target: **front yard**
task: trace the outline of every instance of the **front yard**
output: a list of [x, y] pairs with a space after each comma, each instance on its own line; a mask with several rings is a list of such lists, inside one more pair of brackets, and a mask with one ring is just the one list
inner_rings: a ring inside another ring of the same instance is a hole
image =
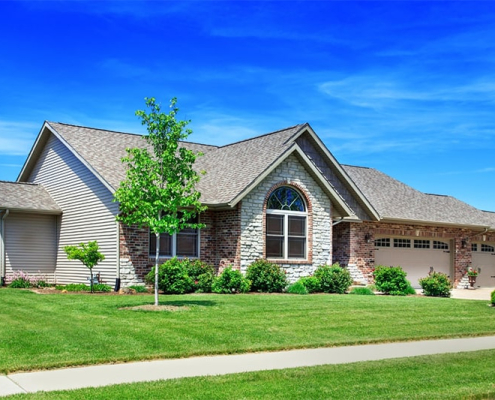
[[152, 295], [118, 295], [36, 294], [29, 291], [2, 288], [0, 292], [1, 315], [0, 330], [0, 373], [77, 365], [214, 354], [223, 354], [313, 347], [336, 346], [355, 344], [468, 336], [495, 335], [495, 309], [487, 306], [488, 302], [442, 298], [337, 295], [203, 295], [161, 296], [161, 304], [177, 307], [176, 311], [137, 311], [121, 308], [153, 303]]

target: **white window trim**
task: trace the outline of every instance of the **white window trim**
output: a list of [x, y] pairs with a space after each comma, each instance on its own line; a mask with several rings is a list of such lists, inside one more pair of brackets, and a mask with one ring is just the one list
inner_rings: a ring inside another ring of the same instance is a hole
[[[284, 216], [284, 230], [283, 234], [284, 238], [284, 253], [282, 257], [267, 257], [268, 259], [279, 260], [304, 261], [308, 259], [308, 212], [285, 210], [271, 209], [267, 209], [265, 213], [270, 214], [280, 215]], [[300, 258], [291, 257], [290, 259], [288, 256], [288, 244], [289, 240], [288, 227], [288, 216], [294, 216], [305, 217], [305, 252], [304, 257]], [[268, 236], [269, 236], [267, 232], [265, 232], [265, 243]], [[305, 209], [307, 210], [306, 204]]]

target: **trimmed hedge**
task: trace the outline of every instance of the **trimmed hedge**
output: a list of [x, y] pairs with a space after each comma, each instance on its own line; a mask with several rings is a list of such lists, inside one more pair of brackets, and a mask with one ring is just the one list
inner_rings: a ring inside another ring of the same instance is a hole
[[319, 281], [320, 285], [322, 291], [328, 293], [335, 293], [342, 294], [346, 292], [353, 281], [350, 275], [349, 271], [341, 267], [337, 263], [330, 266], [328, 265], [323, 265], [317, 268], [314, 275]]
[[452, 284], [450, 280], [446, 274], [438, 272], [434, 272], [429, 275], [423, 278], [419, 279], [419, 283], [421, 286], [425, 295], [427, 296], [444, 297], [451, 297], [451, 292]]
[[406, 278], [407, 274], [400, 266], [396, 267], [377, 266], [373, 274], [375, 279], [375, 283], [377, 290], [385, 294], [392, 295], [400, 295], [415, 294], [415, 290], [411, 286], [410, 282]]
[[259, 259], [252, 263], [247, 269], [246, 278], [251, 281], [251, 291], [258, 292], [264, 292], [268, 293], [277, 292], [283, 292], [286, 287], [287, 287], [288, 283], [284, 270], [277, 264], [265, 260]]

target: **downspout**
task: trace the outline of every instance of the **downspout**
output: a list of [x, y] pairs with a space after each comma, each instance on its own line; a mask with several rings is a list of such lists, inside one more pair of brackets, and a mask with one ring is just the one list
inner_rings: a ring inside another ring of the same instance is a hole
[[116, 234], [117, 240], [116, 254], [117, 260], [116, 258], [117, 263], [116, 270], [116, 280], [115, 284], [114, 291], [117, 292], [120, 290], [121, 281], [120, 266], [120, 224], [117, 220], [116, 223], [116, 228], [117, 236]]
[[5, 209], [5, 210], [0, 211], [4, 213], [0, 221], [0, 286], [5, 286], [6, 276], [6, 272], [5, 241], [5, 225], [4, 221], [9, 214], [9, 209]]

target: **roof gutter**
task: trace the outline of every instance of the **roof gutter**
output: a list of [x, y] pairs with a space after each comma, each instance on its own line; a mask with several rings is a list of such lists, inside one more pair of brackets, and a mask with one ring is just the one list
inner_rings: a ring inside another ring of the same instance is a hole
[[0, 210], [0, 213], [4, 213], [0, 221], [0, 286], [5, 286], [6, 270], [5, 244], [5, 224], [4, 222], [7, 216], [9, 215], [10, 211], [9, 209]]

